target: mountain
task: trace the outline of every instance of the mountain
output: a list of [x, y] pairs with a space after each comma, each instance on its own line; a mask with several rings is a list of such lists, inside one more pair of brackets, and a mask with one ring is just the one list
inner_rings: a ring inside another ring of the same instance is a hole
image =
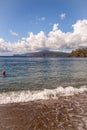
[[13, 56], [23, 56], [36, 57], [68, 57], [69, 55], [69, 53], [62, 52], [48, 51], [38, 51], [40, 52], [35, 52], [22, 54], [17, 54]]

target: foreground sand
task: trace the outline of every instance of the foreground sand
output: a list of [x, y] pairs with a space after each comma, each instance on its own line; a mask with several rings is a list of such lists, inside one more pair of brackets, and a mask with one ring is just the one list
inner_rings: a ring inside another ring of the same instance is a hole
[[87, 93], [83, 93], [77, 95], [65, 97], [60, 97], [57, 99], [42, 100], [27, 102], [29, 103], [16, 103], [12, 104], [0, 105], [0, 130], [87, 130]]

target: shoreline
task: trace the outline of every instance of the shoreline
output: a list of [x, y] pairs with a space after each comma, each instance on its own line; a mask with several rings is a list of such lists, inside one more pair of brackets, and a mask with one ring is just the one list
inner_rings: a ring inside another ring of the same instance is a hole
[[59, 99], [58, 98], [63, 96], [66, 97], [64, 96], [70, 97], [68, 96], [78, 95], [82, 93], [87, 93], [87, 87], [85, 86], [83, 86], [79, 88], [75, 88], [71, 86], [67, 87], [64, 87], [66, 88], [59, 86], [61, 87], [59, 87], [52, 89], [48, 89], [33, 91], [28, 90], [18, 91], [4, 92], [0, 93], [0, 104], [7, 104], [14, 103], [27, 102], [41, 100], [55, 99]]
[[7, 104], [0, 104], [0, 130], [40, 130], [65, 130], [63, 129], [72, 130], [80, 130], [78, 129], [84, 130], [82, 129], [86, 130], [87, 128], [87, 94], [86, 92], [84, 93], [77, 94], [70, 96], [61, 96], [56, 99], [39, 100], [26, 102], [15, 103]]

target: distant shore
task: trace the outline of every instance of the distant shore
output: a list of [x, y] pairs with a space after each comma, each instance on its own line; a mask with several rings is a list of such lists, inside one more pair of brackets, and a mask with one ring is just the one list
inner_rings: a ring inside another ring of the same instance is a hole
[[34, 52], [27, 53], [23, 54], [15, 54], [12, 56], [23, 56], [36, 57], [87, 57], [87, 48], [81, 48], [79, 49], [74, 50], [71, 52], [65, 52], [55, 51], [45, 50]]
[[33, 52], [22, 54], [16, 54], [12, 56], [22, 56], [35, 57], [68, 57], [69, 55], [69, 53], [63, 52], [49, 51], [41, 51], [37, 52]]

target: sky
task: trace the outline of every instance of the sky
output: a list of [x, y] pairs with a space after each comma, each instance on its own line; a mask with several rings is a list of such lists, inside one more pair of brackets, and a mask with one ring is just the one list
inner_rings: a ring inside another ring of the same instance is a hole
[[19, 54], [37, 51], [43, 50], [47, 50], [62, 51], [69, 52], [73, 50], [78, 48], [87, 47], [87, 0], [0, 0], [0, 55], [8, 55]]

